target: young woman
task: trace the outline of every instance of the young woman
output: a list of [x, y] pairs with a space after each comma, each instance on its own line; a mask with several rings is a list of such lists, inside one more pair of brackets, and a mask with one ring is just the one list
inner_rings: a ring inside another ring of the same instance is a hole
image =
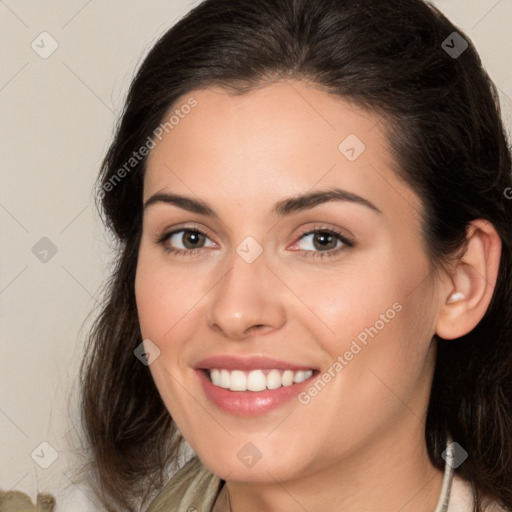
[[[420, 0], [258, 0], [205, 0], [165, 34], [146, 57], [131, 86], [123, 115], [99, 177], [98, 197], [107, 224], [119, 241], [117, 262], [107, 286], [105, 305], [93, 328], [82, 369], [84, 426], [90, 448], [99, 500], [108, 510], [139, 510], [151, 503], [147, 511], [401, 512], [512, 510], [512, 196], [511, 158], [500, 115], [497, 94], [470, 40], [434, 7]], [[187, 441], [195, 454], [173, 477]]]

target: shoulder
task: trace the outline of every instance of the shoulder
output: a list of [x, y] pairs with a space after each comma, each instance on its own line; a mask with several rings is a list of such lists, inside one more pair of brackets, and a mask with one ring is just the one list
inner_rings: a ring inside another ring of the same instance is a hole
[[198, 512], [209, 512], [214, 503], [223, 482], [220, 478], [212, 474], [195, 455], [173, 476], [148, 507], [147, 512], [188, 512], [189, 509]]
[[[452, 483], [449, 503], [448, 512], [473, 512], [474, 500], [471, 483], [455, 474]], [[484, 512], [509, 512], [503, 508], [495, 502], [490, 502], [488, 501], [483, 504], [484, 508]]]

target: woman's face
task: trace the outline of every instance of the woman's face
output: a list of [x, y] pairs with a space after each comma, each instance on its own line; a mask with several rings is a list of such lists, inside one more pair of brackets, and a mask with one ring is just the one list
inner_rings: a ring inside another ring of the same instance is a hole
[[[302, 82], [277, 82], [235, 97], [220, 89], [197, 90], [181, 99], [172, 110], [178, 111], [149, 156], [144, 185], [145, 208], [135, 287], [142, 335], [148, 349], [161, 351], [149, 367], [160, 393], [177, 426], [204, 464], [215, 474], [232, 481], [285, 481], [351, 460], [368, 463], [399, 446], [422, 446], [434, 360], [433, 336], [440, 302], [438, 289], [422, 244], [420, 229], [421, 201], [394, 173], [385, 135], [378, 117]], [[332, 196], [319, 194], [337, 190]]]

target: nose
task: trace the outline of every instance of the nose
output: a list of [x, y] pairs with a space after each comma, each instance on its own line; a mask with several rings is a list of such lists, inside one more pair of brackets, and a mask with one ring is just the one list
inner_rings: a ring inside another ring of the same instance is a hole
[[267, 263], [263, 253], [250, 264], [233, 251], [229, 268], [221, 279], [208, 295], [209, 300], [206, 313], [207, 323], [209, 328], [221, 333], [227, 338], [238, 340], [244, 339], [256, 333], [264, 334], [275, 329], [279, 329], [286, 321], [283, 286], [272, 271], [267, 267]]

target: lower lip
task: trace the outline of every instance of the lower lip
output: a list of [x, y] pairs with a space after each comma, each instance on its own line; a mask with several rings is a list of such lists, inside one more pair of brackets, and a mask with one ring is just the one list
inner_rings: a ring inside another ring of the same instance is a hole
[[237, 416], [252, 417], [262, 415], [276, 409], [295, 398], [303, 390], [310, 385], [312, 379], [316, 377], [316, 372], [308, 379], [302, 382], [288, 386], [282, 386], [273, 390], [266, 390], [257, 392], [251, 391], [233, 391], [213, 385], [208, 376], [204, 370], [196, 370], [203, 389], [207, 397], [211, 402], [224, 411]]

